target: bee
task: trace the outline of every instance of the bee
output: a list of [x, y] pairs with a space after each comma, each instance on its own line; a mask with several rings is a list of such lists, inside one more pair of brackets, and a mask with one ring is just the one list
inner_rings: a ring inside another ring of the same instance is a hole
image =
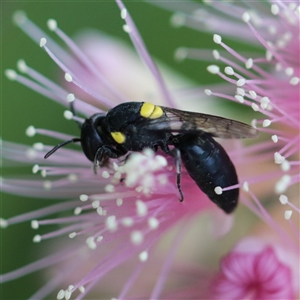
[[237, 206], [239, 194], [239, 188], [230, 189], [216, 194], [216, 187], [224, 188], [238, 184], [238, 177], [234, 165], [223, 147], [213, 139], [216, 137], [230, 139], [253, 138], [258, 136], [258, 130], [244, 123], [237, 121], [217, 116], [200, 113], [184, 111], [172, 108], [156, 105], [146, 102], [127, 102], [117, 105], [106, 113], [96, 113], [86, 120], [81, 126], [81, 136], [59, 144], [49, 151], [44, 157], [47, 158], [60, 148], [70, 143], [80, 142], [85, 155], [94, 165], [94, 170], [99, 166], [104, 166], [108, 164], [110, 158], [115, 159], [125, 156], [130, 151], [140, 151], [149, 148], [156, 152], [159, 148], [167, 155], [174, 157], [177, 174], [177, 186], [180, 196], [180, 202], [184, 199], [180, 186], [181, 166], [181, 161], [189, 175], [206, 195], [226, 213], [231, 213]]

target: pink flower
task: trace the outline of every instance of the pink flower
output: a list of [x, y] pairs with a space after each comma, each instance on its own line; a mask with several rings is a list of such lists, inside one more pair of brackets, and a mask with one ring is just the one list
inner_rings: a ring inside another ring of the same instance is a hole
[[[246, 249], [241, 250], [237, 249], [230, 252], [221, 262], [221, 268], [220, 272], [217, 276], [212, 285], [212, 294], [214, 299], [294, 299], [295, 295], [291, 282], [293, 282], [293, 278], [292, 267], [285, 262], [281, 262], [273, 247], [269, 245], [262, 248], [257, 241], [255, 242], [251, 241]], [[258, 244], [257, 249], [252, 248]]]
[[[237, 218], [226, 216], [216, 208], [199, 189], [184, 170], [182, 174], [183, 203], [179, 203], [174, 160], [160, 152], [154, 153], [147, 150], [129, 157], [125, 165], [112, 159], [109, 166], [98, 171], [97, 177], [92, 170], [92, 165], [80, 151], [62, 147], [45, 162], [43, 156], [54, 147], [38, 143], [31, 147], [3, 141], [3, 158], [23, 165], [34, 164], [33, 173], [41, 174], [42, 178], [5, 178], [2, 183], [3, 191], [30, 197], [41, 197], [63, 200], [57, 204], [8, 219], [1, 219], [2, 227], [30, 220], [34, 229], [55, 224], [57, 229], [34, 237], [35, 243], [56, 238], [48, 248], [52, 254], [23, 268], [2, 275], [2, 281], [9, 281], [29, 273], [49, 267], [50, 280], [31, 297], [39, 299], [56, 292], [58, 299], [113, 296], [121, 299], [137, 295], [141, 298], [158, 299], [170, 294], [170, 283], [179, 288], [175, 295], [185, 298], [222, 298], [224, 293], [235, 299], [269, 299], [292, 298], [300, 292], [296, 283], [299, 275], [293, 268], [299, 256], [299, 232], [296, 226], [299, 214], [297, 187], [299, 180], [299, 31], [299, 8], [294, 2], [273, 4], [251, 3], [251, 10], [243, 4], [235, 5], [229, 3], [208, 1], [206, 7], [187, 1], [183, 4], [175, 2], [167, 3], [168, 8], [179, 5], [182, 13], [174, 15], [173, 23], [214, 32], [213, 40], [222, 50], [207, 51], [183, 48], [177, 50], [177, 58], [218, 59], [218, 65], [209, 65], [207, 70], [225, 80], [225, 84], [215, 84], [205, 88], [205, 95], [224, 98], [240, 104], [247, 108], [247, 119], [262, 132], [259, 139], [251, 141], [245, 146], [239, 141], [223, 142], [238, 171], [241, 190], [240, 200], [248, 209], [242, 207], [237, 210]], [[15, 22], [48, 52], [50, 56], [64, 72], [67, 83], [62, 87], [46, 78], [20, 60], [18, 66], [23, 75], [8, 69], [6, 75], [69, 108], [72, 101], [76, 109], [84, 118], [131, 100], [133, 93], [126, 93], [127, 81], [119, 85], [114, 74], [106, 71], [113, 61], [109, 55], [102, 61], [90, 54], [95, 52], [86, 46], [88, 56], [61, 31], [54, 20], [49, 20], [48, 27], [60, 36], [73, 52], [72, 56], [41, 32], [23, 13], [16, 13]], [[157, 89], [150, 101], [175, 108], [177, 102], [148, 53], [130, 16], [121, 1], [117, 1], [125, 24], [123, 29], [128, 33], [139, 55], [150, 70]], [[224, 260], [217, 276], [217, 266], [205, 268], [207, 261], [217, 261], [241, 236], [239, 230], [256, 234], [267, 243], [258, 250], [253, 252], [256, 243], [250, 244], [248, 251], [232, 250]], [[217, 237], [232, 230], [233, 239], [211, 241], [206, 219], [201, 219], [201, 225], [194, 220], [205, 211], [212, 212], [218, 221], [213, 222]], [[255, 46], [258, 50], [241, 53], [234, 50], [220, 35], [226, 35]], [[33, 127], [28, 128], [27, 135], [43, 134], [64, 141], [74, 138], [61, 133]], [[293, 254], [285, 256], [293, 262], [286, 264], [278, 254], [272, 244], [281, 244]], [[174, 259], [181, 243], [192, 266], [184, 268], [182, 259]], [[166, 258], [153, 250], [158, 243], [168, 250]], [[172, 242], [165, 244], [168, 230], [178, 229]], [[172, 264], [175, 260], [175, 269], [182, 271], [183, 280], [177, 282]], [[198, 280], [197, 289], [185, 290], [193, 280], [186, 282], [185, 278]], [[65, 116], [80, 123], [83, 119], [67, 111]], [[188, 95], [199, 96], [198, 88], [188, 90]], [[189, 239], [184, 239], [192, 229], [197, 233]], [[179, 92], [181, 103], [186, 104], [184, 94]], [[226, 64], [223, 72], [219, 66], [219, 62]], [[198, 271], [189, 276], [193, 266]], [[201, 257], [203, 266], [195, 263]], [[261, 220], [253, 221], [253, 213]], [[288, 205], [289, 209], [283, 209], [281, 205]]]

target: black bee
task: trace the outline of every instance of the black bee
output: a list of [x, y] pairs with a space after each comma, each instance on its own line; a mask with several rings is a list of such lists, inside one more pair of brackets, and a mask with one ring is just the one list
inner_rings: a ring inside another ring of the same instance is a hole
[[64, 142], [55, 147], [44, 156], [47, 158], [64, 145], [74, 142], [80, 142], [84, 153], [88, 159], [94, 163], [94, 167], [106, 165], [110, 158], [118, 158], [124, 156], [130, 151], [141, 151], [146, 148], [156, 151], [160, 148], [165, 153], [175, 158], [177, 174], [177, 186], [181, 196], [180, 201], [184, 201], [180, 186], [181, 160], [188, 173], [202, 191], [214, 202], [227, 213], [231, 213], [238, 204], [239, 188], [233, 189], [217, 194], [214, 188], [219, 187], [223, 188], [238, 184], [238, 177], [234, 166], [223, 147], [213, 139], [213, 137], [226, 138], [252, 138], [258, 136], [258, 131], [249, 125], [236, 121], [212, 115], [183, 111], [167, 107], [158, 106], [145, 102], [127, 102], [114, 107], [105, 114], [98, 113], [85, 120], [81, 127], [81, 137]]

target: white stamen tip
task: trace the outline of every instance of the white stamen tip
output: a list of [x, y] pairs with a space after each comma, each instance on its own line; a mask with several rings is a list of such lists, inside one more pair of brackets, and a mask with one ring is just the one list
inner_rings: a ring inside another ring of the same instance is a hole
[[244, 101], [244, 97], [240, 95], [235, 95], [235, 98], [241, 103], [245, 102]]
[[31, 223], [31, 228], [34, 229], [38, 229], [39, 228], [39, 224], [37, 220], [32, 220]]
[[278, 5], [274, 4], [272, 4], [271, 7], [271, 12], [273, 15], [277, 15], [279, 13], [279, 9]]
[[52, 188], [52, 184], [51, 181], [47, 180], [46, 179], [43, 183], [43, 188], [46, 190], [50, 190]]
[[247, 60], [245, 64], [245, 66], [247, 69], [251, 69], [253, 65], [253, 60], [254, 59], [251, 58], [247, 59]]
[[271, 120], [267, 119], [266, 118], [263, 122], [262, 126], [265, 127], [269, 127], [271, 124], [272, 123]]
[[17, 76], [17, 74], [14, 70], [10, 69], [6, 69], [8, 70], [5, 70], [5, 74], [8, 79], [13, 81], [16, 80]]
[[249, 93], [252, 99], [256, 99], [257, 97], [257, 95], [255, 91], [251, 90], [250, 89]]
[[69, 234], [69, 238], [73, 239], [74, 238], [75, 238], [77, 234], [75, 233], [77, 232], [73, 232]]
[[215, 59], [218, 60], [220, 59], [220, 55], [219, 51], [215, 50], [213, 50], [212, 53]]
[[116, 216], [113, 215], [106, 218], [106, 227], [111, 231], [115, 231], [117, 229], [118, 225], [117, 221], [116, 220]]
[[283, 193], [284, 192], [285, 192], [291, 181], [291, 176], [286, 174], [287, 175], [283, 175], [280, 180], [276, 183], [275, 188], [275, 192], [279, 194]]
[[284, 161], [281, 165], [281, 170], [285, 172], [289, 171], [291, 167], [290, 163], [288, 162], [290, 161], [285, 160]]
[[104, 189], [105, 189], [106, 192], [111, 193], [115, 191], [115, 186], [111, 184], [107, 184]]
[[35, 164], [32, 169], [33, 174], [36, 174], [40, 169], [40, 168], [38, 164]]
[[121, 198], [117, 198], [116, 201], [117, 206], [122, 206], [123, 202], [123, 199]]
[[26, 130], [26, 134], [28, 137], [32, 137], [36, 134], [36, 130], [34, 126], [29, 126]]
[[41, 242], [42, 238], [41, 235], [35, 235], [33, 239], [34, 244], [35, 243], [37, 243]]
[[27, 20], [27, 16], [25, 12], [20, 10], [16, 11], [13, 15], [13, 22], [17, 25], [19, 26], [24, 24]]
[[34, 143], [33, 146], [34, 149], [38, 151], [43, 151], [44, 149], [44, 144], [40, 142], [36, 143]]
[[265, 96], [266, 97], [263, 97], [260, 99], [261, 105], [262, 108], [265, 109], [267, 108], [269, 103], [270, 103], [270, 99], [269, 98]]
[[137, 199], [136, 204], [137, 215], [141, 217], [146, 215], [148, 211], [148, 209], [146, 203], [140, 200], [138, 200]]
[[103, 171], [101, 175], [102, 175], [103, 178], [108, 179], [110, 176], [109, 172], [105, 170], [106, 171]]
[[143, 261], [147, 261], [148, 257], [148, 252], [146, 251], [144, 251], [140, 253], [139, 256], [140, 261], [145, 262]]
[[235, 72], [234, 71], [232, 67], [228, 66], [224, 68], [226, 69], [224, 70], [227, 75], [234, 75]]
[[60, 290], [57, 295], [57, 299], [60, 300], [64, 298], [65, 296], [65, 291], [64, 290]]
[[252, 103], [251, 106], [254, 111], [259, 111], [259, 107], [256, 103]]
[[27, 65], [25, 61], [26, 60], [21, 59], [19, 61], [18, 59], [17, 66], [18, 70], [23, 73], [26, 73], [28, 69]]
[[294, 74], [294, 69], [291, 67], [289, 67], [285, 69], [285, 71], [286, 75], [291, 76]]
[[148, 226], [152, 229], [157, 229], [159, 225], [159, 223], [158, 219], [157, 219], [154, 217], [150, 217], [148, 220]]
[[40, 47], [44, 47], [45, 46], [47, 42], [46, 38], [42, 37], [40, 40]]
[[71, 93], [67, 95], [67, 101], [69, 102], [73, 102], [75, 99], [75, 95]]
[[240, 87], [244, 85], [245, 85], [246, 81], [244, 78], [242, 78], [238, 80], [236, 84], [239, 88]]
[[223, 192], [222, 188], [220, 186], [216, 186], [218, 187], [215, 187], [214, 191], [217, 195], [221, 195]]
[[212, 93], [213, 92], [209, 89], [205, 89], [204, 92], [207, 96], [210, 96]]
[[81, 286], [78, 288], [81, 293], [84, 293], [85, 291], [85, 287], [83, 286]]
[[177, 49], [176, 50], [174, 56], [174, 57], [177, 61], [181, 61], [185, 59], [186, 59], [188, 53], [186, 48], [181, 47]]
[[278, 141], [278, 136], [276, 135], [272, 135], [272, 137], [271, 138], [274, 143], [277, 143]]
[[72, 120], [73, 116], [73, 113], [71, 111], [67, 110], [65, 111], [64, 112], [64, 118], [68, 120]]
[[247, 192], [249, 191], [249, 185], [247, 181], [246, 180], [243, 184], [243, 190]]
[[8, 227], [8, 223], [7, 220], [6, 220], [2, 218], [0, 218], [0, 228], [7, 228]]
[[47, 24], [48, 27], [50, 31], [55, 31], [57, 28], [57, 21], [53, 19], [48, 19]]
[[236, 90], [237, 95], [243, 96], [244, 97], [246, 93], [244, 89], [242, 88], [237, 87]]
[[271, 61], [273, 57], [273, 53], [269, 50], [267, 50], [266, 53], [266, 59], [267, 61]]
[[290, 219], [292, 215], [292, 210], [286, 210], [284, 214], [284, 218], [287, 220], [291, 220]]
[[97, 244], [96, 244], [93, 236], [91, 236], [86, 239], [86, 243], [89, 248], [93, 250], [97, 248]]
[[184, 25], [186, 21], [186, 16], [182, 13], [174, 13], [171, 18], [170, 21], [171, 25], [175, 27], [180, 27]]
[[124, 7], [121, 11], [121, 18], [124, 19], [126, 18], [127, 14], [127, 9], [125, 8]]
[[82, 208], [80, 207], [76, 207], [74, 210], [74, 215], [78, 215], [81, 214], [82, 210]]
[[130, 236], [131, 242], [136, 245], [140, 245], [143, 241], [143, 235], [141, 231], [136, 230], [132, 232]]
[[122, 26], [124, 27], [123, 28], [124, 32], [129, 33], [131, 32], [131, 28], [126, 24]]
[[89, 199], [88, 195], [84, 194], [81, 194], [79, 197], [80, 201], [84, 202], [88, 200]]
[[216, 65], [211, 65], [207, 67], [207, 70], [212, 74], [218, 74], [220, 72], [220, 68]]
[[68, 82], [72, 82], [73, 80], [72, 76], [68, 73], [65, 73], [65, 77], [64, 75], [66, 81]]
[[282, 156], [279, 152], [275, 152], [274, 155], [274, 160], [276, 164], [282, 164], [284, 161], [285, 160], [284, 156]]
[[123, 226], [128, 227], [132, 226], [134, 224], [134, 220], [130, 217], [125, 217], [123, 218], [122, 218], [121, 222]]
[[293, 77], [292, 79], [291, 77], [290, 83], [291, 85], [295, 85], [299, 84], [300, 80], [300, 78], [298, 77]]
[[216, 44], [220, 44], [222, 41], [222, 37], [220, 35], [216, 34], [213, 35], [213, 40]]
[[100, 201], [98, 200], [96, 200], [92, 202], [92, 206], [95, 210], [96, 209], [100, 206]]
[[282, 205], [286, 205], [288, 202], [288, 197], [285, 195], [280, 195], [279, 198], [279, 200]]
[[249, 13], [247, 12], [245, 12], [242, 16], [243, 21], [247, 23], [249, 22], [251, 18]]

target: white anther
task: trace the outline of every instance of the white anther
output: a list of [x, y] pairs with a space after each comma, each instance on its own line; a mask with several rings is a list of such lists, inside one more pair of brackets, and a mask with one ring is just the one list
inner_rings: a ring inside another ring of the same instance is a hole
[[50, 31], [55, 31], [57, 28], [57, 21], [53, 19], [48, 19], [47, 24], [48, 27]]
[[84, 202], [88, 200], [89, 199], [88, 195], [84, 194], [81, 194], [79, 197], [80, 201]]
[[216, 65], [211, 65], [207, 67], [207, 70], [212, 74], [218, 74], [220, 72], [220, 68]]
[[40, 47], [44, 47], [45, 46], [47, 42], [46, 38], [42, 37], [40, 40]]
[[227, 75], [234, 75], [235, 72], [234, 71], [232, 67], [228, 66], [224, 68], [226, 69], [224, 70]]
[[282, 205], [286, 205], [288, 202], [288, 197], [285, 195], [280, 195], [279, 198], [279, 200]]
[[220, 44], [222, 41], [222, 39], [220, 35], [216, 34], [213, 35], [213, 40], [216, 44]]

